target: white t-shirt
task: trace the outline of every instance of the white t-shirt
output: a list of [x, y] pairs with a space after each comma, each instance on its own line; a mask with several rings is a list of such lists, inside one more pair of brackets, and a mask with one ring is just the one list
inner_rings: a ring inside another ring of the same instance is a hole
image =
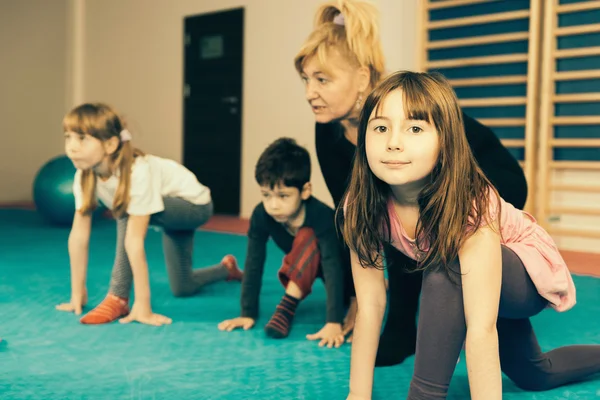
[[[182, 165], [172, 160], [166, 159], [152, 155], [137, 156], [131, 171], [130, 200], [127, 210], [128, 215], [151, 215], [164, 210], [163, 197], [178, 197], [195, 204], [208, 204], [211, 200], [210, 189], [199, 182], [194, 174]], [[119, 181], [118, 175], [113, 175], [108, 180], [96, 179], [96, 194], [98, 199], [111, 210], [113, 206], [113, 200]], [[80, 210], [83, 202], [81, 184], [81, 170], [76, 170], [73, 187], [76, 209]]]

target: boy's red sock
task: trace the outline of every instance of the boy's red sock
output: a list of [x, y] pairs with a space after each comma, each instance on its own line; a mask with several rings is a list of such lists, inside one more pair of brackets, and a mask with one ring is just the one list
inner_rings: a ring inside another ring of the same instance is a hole
[[272, 317], [265, 327], [265, 331], [268, 336], [278, 339], [284, 338], [288, 336], [297, 305], [299, 304], [300, 300], [289, 295], [285, 294]]

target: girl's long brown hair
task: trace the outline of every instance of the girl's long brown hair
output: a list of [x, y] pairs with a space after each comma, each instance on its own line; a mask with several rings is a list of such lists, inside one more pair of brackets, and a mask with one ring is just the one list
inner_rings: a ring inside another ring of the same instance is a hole
[[[92, 136], [97, 139], [105, 141], [115, 137], [119, 138], [119, 147], [111, 156], [111, 167], [119, 173], [119, 180], [112, 206], [113, 214], [118, 218], [125, 215], [130, 199], [131, 170], [136, 157], [144, 154], [141, 150], [134, 148], [129, 140], [124, 142], [120, 140], [120, 133], [125, 127], [124, 122], [111, 106], [101, 103], [85, 103], [71, 110], [63, 119], [63, 131]], [[83, 196], [82, 213], [88, 214], [95, 210], [98, 206], [95, 193], [97, 176], [92, 169], [82, 171], [81, 182]]]
[[402, 90], [404, 111], [407, 118], [426, 121], [436, 128], [439, 136], [440, 151], [437, 163], [431, 173], [428, 182], [418, 195], [419, 215], [416, 232], [416, 243], [419, 251], [424, 251], [428, 243], [429, 249], [416, 267], [418, 271], [433, 267], [439, 267], [451, 272], [450, 263], [457, 258], [459, 250], [465, 241], [478, 228], [498, 215], [489, 215], [490, 196], [498, 196], [497, 192], [482, 172], [473, 156], [466, 138], [462, 115], [456, 95], [447, 80], [439, 73], [419, 73], [402, 71], [391, 75], [381, 82], [367, 98], [360, 117], [356, 154], [350, 183], [345, 196], [346, 202], [345, 209], [342, 201], [336, 212], [345, 212], [345, 218], [340, 227], [345, 241], [351, 250], [356, 252], [363, 267], [378, 267], [383, 246], [391, 242], [391, 227], [387, 204], [391, 193], [389, 185], [377, 178], [369, 168], [365, 148], [365, 140], [368, 122], [373, 112], [377, 114], [387, 95], [394, 90]]

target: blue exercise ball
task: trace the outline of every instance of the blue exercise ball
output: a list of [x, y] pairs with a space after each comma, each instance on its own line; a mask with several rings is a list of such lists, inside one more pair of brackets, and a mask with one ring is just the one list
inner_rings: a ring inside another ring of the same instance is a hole
[[[35, 178], [33, 186], [33, 198], [37, 210], [45, 219], [53, 224], [60, 225], [72, 225], [75, 209], [75, 201], [73, 191], [73, 185], [76, 169], [70, 159], [63, 155], [54, 158], [49, 161], [40, 169]], [[93, 215], [101, 215], [106, 209], [101, 203]]]

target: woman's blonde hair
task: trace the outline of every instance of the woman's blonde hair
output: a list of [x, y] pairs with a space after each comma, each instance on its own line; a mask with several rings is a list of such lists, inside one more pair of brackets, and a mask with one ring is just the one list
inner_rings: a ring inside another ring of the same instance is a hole
[[306, 61], [316, 55], [323, 68], [327, 71], [327, 60], [332, 51], [336, 52], [352, 65], [356, 67], [368, 67], [370, 72], [370, 86], [374, 87], [379, 81], [384, 71], [384, 58], [379, 36], [378, 13], [376, 6], [365, 0], [338, 0], [321, 5], [315, 16], [314, 30], [307, 39], [294, 59], [295, 68], [300, 75], [303, 71], [304, 65]]
[[[74, 108], [63, 118], [63, 131], [68, 132], [73, 132], [83, 135], [89, 135], [104, 142], [114, 137], [119, 138], [119, 145], [117, 149], [111, 156], [111, 165], [119, 172], [119, 180], [112, 206], [113, 214], [118, 218], [125, 214], [130, 200], [130, 194], [131, 171], [135, 157], [145, 154], [141, 150], [134, 148], [130, 141], [121, 141], [121, 132], [126, 128], [124, 122], [111, 106], [101, 103], [85, 103]], [[83, 203], [80, 211], [85, 214], [93, 212], [98, 206], [95, 193], [97, 176], [92, 169], [82, 171], [81, 183], [83, 198]]]

